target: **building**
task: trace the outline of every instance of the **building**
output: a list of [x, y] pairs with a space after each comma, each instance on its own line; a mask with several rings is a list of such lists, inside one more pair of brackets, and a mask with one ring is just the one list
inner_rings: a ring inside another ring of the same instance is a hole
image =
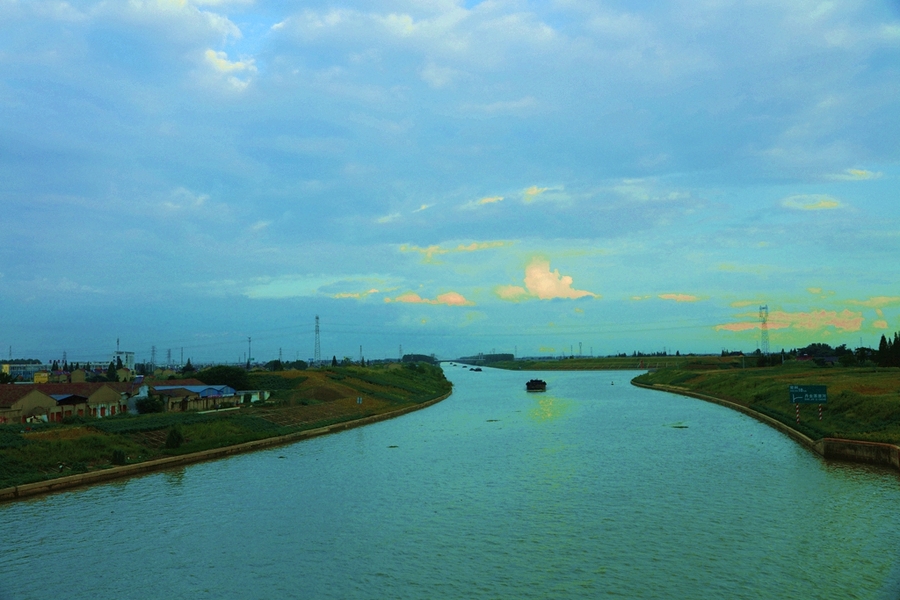
[[0, 424], [11, 423], [24, 423], [31, 420], [44, 421], [49, 421], [58, 404], [54, 398], [34, 386], [18, 385], [0, 385]]
[[135, 370], [135, 353], [128, 351], [116, 351], [112, 357], [112, 362], [117, 366], [120, 359], [123, 367], [133, 371]]

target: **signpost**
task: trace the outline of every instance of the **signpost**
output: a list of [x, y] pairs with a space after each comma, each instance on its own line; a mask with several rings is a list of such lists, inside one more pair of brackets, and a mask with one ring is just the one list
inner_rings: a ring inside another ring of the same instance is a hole
[[827, 403], [827, 390], [826, 386], [816, 385], [795, 385], [791, 384], [789, 387], [790, 402], [795, 404], [796, 410], [796, 423], [800, 424], [800, 404], [819, 404], [819, 420], [822, 420], [822, 405]]

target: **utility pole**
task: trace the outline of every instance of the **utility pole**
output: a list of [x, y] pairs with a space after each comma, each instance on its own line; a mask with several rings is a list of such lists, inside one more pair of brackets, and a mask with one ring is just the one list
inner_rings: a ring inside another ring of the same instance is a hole
[[403, 353], [402, 348], [402, 344], [400, 344], [399, 347], [399, 362], [402, 362]]
[[156, 353], [156, 349], [155, 345], [151, 347], [151, 359], [150, 363], [151, 367], [151, 375], [155, 368]]
[[761, 351], [764, 356], [768, 356], [769, 352], [769, 334], [767, 321], [768, 319], [768, 306], [764, 305], [759, 307], [759, 316], [761, 324], [761, 339], [760, 341]]
[[248, 335], [248, 343], [247, 364], [249, 368], [249, 365], [252, 360], [251, 339], [250, 335], [249, 337]]
[[319, 366], [321, 363], [320, 336], [319, 315], [315, 315], [315, 334], [314, 357], [315, 366]]

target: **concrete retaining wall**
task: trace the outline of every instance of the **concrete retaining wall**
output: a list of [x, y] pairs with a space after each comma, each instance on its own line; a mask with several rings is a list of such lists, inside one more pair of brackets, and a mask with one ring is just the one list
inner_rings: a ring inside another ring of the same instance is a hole
[[374, 415], [360, 419], [333, 424], [328, 426], [294, 433], [282, 436], [252, 441], [241, 444], [121, 466], [12, 487], [0, 489], [0, 501], [18, 499], [80, 486], [112, 480], [197, 462], [216, 459], [232, 455], [295, 442], [319, 436], [342, 431], [393, 418], [430, 406], [447, 398], [451, 392], [437, 398], [391, 412]]
[[826, 459], [843, 460], [885, 466], [892, 466], [900, 471], [900, 447], [890, 444], [834, 438], [825, 438], [814, 440], [771, 417], [739, 404], [674, 386], [660, 385], [649, 385], [631, 381], [633, 385], [647, 389], [670, 392], [719, 404], [737, 410], [769, 425], [785, 434]]

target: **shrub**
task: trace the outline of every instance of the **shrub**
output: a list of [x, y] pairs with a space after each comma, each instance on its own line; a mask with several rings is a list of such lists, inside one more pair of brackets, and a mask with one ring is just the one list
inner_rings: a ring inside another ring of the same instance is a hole
[[172, 427], [169, 431], [166, 439], [165, 446], [168, 449], [176, 449], [180, 447], [184, 441], [184, 436], [180, 427], [177, 425]]
[[136, 401], [136, 408], [140, 414], [159, 413], [163, 412], [164, 408], [164, 405], [161, 399], [149, 395], [147, 398], [141, 398]]
[[111, 460], [112, 464], [117, 465], [126, 465], [126, 456], [125, 451], [120, 449], [115, 449], [117, 450], [113, 450]]

